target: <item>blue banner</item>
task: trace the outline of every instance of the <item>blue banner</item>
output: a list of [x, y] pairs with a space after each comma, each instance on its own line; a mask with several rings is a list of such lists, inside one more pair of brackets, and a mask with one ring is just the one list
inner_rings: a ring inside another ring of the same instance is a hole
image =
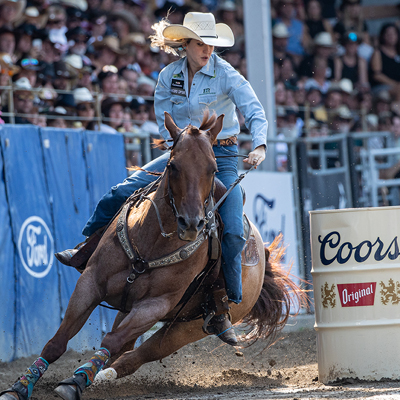
[[[92, 131], [86, 131], [85, 139], [85, 143], [89, 188], [91, 197], [92, 211], [100, 199], [111, 187], [123, 181], [127, 176], [124, 142], [124, 137], [120, 134], [101, 133]], [[117, 312], [102, 307], [100, 310], [102, 318], [102, 328], [103, 334], [111, 330], [113, 322]]]
[[15, 291], [16, 287], [15, 282], [14, 253], [14, 248], [12, 240], [11, 228], [11, 224], [4, 180], [4, 175], [2, 149], [0, 144], [0, 267], [0, 292], [2, 297], [0, 311], [0, 324], [2, 333], [1, 336], [5, 339], [0, 341], [0, 362], [8, 362], [13, 359], [15, 348], [15, 325], [16, 321], [15, 314]]
[[4, 161], [4, 173], [10, 212], [13, 240], [16, 245], [15, 255], [16, 271], [16, 341], [15, 358], [39, 353], [47, 341], [56, 331], [60, 322], [59, 291], [59, 283], [57, 267], [54, 262], [54, 233], [43, 163], [43, 154], [37, 127], [30, 125], [6, 125], [1, 132], [1, 144]]
[[[42, 128], [41, 133], [48, 189], [51, 201], [55, 232], [55, 252], [74, 247], [85, 239], [81, 234], [82, 228], [90, 216], [89, 199], [86, 171], [86, 162], [84, 157], [83, 138], [83, 131], [53, 128]], [[101, 339], [101, 323], [99, 309], [95, 309], [83, 328], [69, 343], [69, 347], [77, 351], [83, 351], [99, 346]], [[73, 268], [63, 265], [55, 260], [59, 268], [60, 283], [61, 317], [63, 319], [70, 297], [81, 274]]]

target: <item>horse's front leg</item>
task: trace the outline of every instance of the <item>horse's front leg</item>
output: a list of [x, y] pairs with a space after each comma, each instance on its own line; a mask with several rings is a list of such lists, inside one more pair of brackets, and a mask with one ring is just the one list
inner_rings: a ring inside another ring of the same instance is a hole
[[136, 349], [126, 352], [108, 367], [110, 368], [104, 369], [98, 376], [95, 383], [120, 378], [132, 374], [136, 371], [143, 365], [150, 362], [162, 359], [170, 355], [184, 346], [188, 344], [199, 340], [207, 336], [202, 329], [203, 320], [196, 320], [188, 322], [177, 322], [170, 326], [166, 325], [161, 328]]
[[87, 363], [75, 370], [73, 377], [64, 380], [55, 390], [57, 394], [65, 400], [79, 400], [84, 389], [92, 384], [97, 375], [107, 363], [112, 356], [118, 354], [127, 343], [132, 343], [141, 335], [147, 331], [173, 308], [179, 300], [183, 293], [176, 294], [168, 294], [154, 298], [145, 299], [135, 303], [132, 309], [126, 317], [122, 319], [119, 325], [104, 337], [100, 348]]
[[101, 292], [100, 288], [94, 289], [94, 280], [90, 273], [85, 273], [79, 279], [75, 289], [70, 299], [65, 316], [57, 332], [53, 338], [49, 340], [43, 349], [40, 356], [27, 370], [23, 376], [8, 389], [0, 394], [0, 400], [13, 399], [28, 400], [31, 396], [34, 387], [37, 382], [42, 376], [50, 364], [57, 360], [66, 350], [68, 341], [79, 332], [92, 312], [102, 300]]

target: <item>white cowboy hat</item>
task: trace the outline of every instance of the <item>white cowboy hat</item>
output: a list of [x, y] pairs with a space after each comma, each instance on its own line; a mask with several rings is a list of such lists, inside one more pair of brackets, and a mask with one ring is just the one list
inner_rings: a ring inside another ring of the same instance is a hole
[[278, 23], [273, 27], [272, 31], [272, 35], [277, 38], [288, 38], [290, 35], [289, 31], [287, 27], [284, 23]]
[[326, 47], [333, 47], [334, 45], [331, 34], [327, 32], [321, 32], [317, 34], [314, 39], [314, 45], [316, 45]]
[[228, 25], [221, 23], [216, 24], [213, 13], [188, 12], [184, 18], [183, 25], [176, 24], [172, 24], [166, 27], [163, 31], [163, 36], [168, 39], [172, 40], [191, 39], [198, 40], [210, 46], [225, 47], [232, 47], [235, 41], [233, 33], [231, 29]]
[[83, 103], [92, 103], [94, 102], [94, 98], [90, 91], [85, 87], [81, 87], [83, 88], [76, 88], [73, 92], [73, 94], [75, 102], [77, 105]]

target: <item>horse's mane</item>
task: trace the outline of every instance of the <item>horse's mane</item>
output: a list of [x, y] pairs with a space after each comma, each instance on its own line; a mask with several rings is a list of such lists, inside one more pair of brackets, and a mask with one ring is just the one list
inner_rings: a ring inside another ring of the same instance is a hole
[[[203, 118], [199, 128], [192, 125], [188, 125], [186, 130], [190, 135], [196, 136], [200, 134], [200, 131], [210, 130], [215, 125], [217, 118], [216, 112], [213, 112], [210, 117], [210, 112], [208, 109], [203, 112]], [[168, 146], [167, 142], [171, 140], [159, 139], [153, 138], [152, 143], [152, 147], [161, 149], [165, 150]]]

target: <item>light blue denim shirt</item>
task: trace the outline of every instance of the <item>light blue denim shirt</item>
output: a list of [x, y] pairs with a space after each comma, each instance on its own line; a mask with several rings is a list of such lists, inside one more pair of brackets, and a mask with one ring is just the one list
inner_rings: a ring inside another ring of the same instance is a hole
[[172, 115], [174, 121], [179, 128], [184, 128], [190, 124], [199, 127], [201, 123], [204, 111], [208, 107], [210, 112], [215, 111], [217, 115], [225, 114], [222, 130], [217, 139], [224, 139], [229, 137], [236, 136], [240, 133], [240, 127], [236, 112], [236, 106], [245, 118], [245, 124], [252, 136], [253, 144], [253, 149], [261, 145], [266, 145], [268, 123], [266, 119], [264, 110], [249, 82], [228, 63], [214, 53], [207, 64], [199, 71], [194, 76], [191, 89], [188, 96], [188, 73], [186, 57], [170, 64], [161, 71], [155, 91], [155, 112], [160, 133], [166, 140], [170, 136], [164, 125], [164, 110]]

